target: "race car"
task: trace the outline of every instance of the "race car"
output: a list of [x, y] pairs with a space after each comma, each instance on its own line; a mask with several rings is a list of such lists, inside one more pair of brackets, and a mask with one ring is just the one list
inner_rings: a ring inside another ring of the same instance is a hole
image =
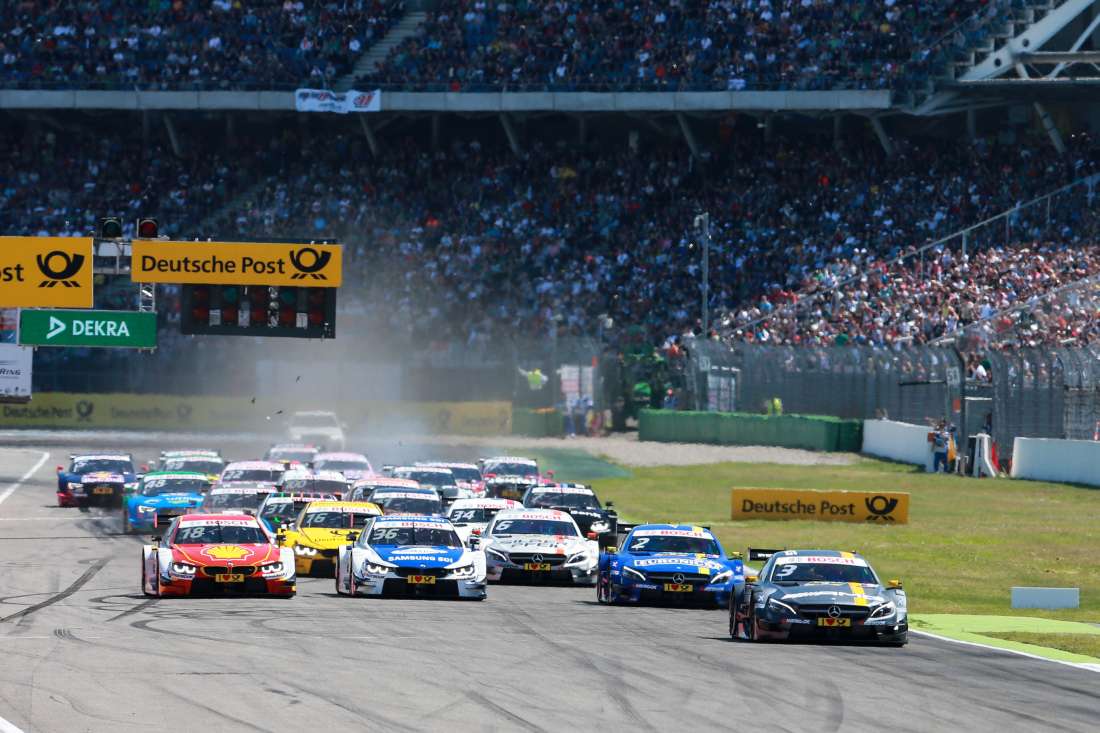
[[384, 514], [438, 515], [443, 513], [443, 507], [441, 499], [435, 490], [427, 487], [398, 489], [385, 487], [378, 487], [373, 490], [366, 500], [381, 507]]
[[346, 479], [340, 472], [328, 470], [318, 470], [314, 471], [294, 469], [290, 469], [284, 474], [276, 485], [276, 489], [281, 492], [315, 492], [335, 494], [339, 499], [348, 488]]
[[496, 514], [502, 510], [522, 508], [521, 503], [507, 499], [476, 499], [460, 499], [451, 504], [448, 511], [448, 516], [461, 538], [468, 544], [471, 537], [479, 537], [483, 534], [489, 523]]
[[349, 501], [356, 501], [367, 500], [375, 488], [408, 489], [416, 490], [421, 488], [419, 482], [403, 479], [397, 479], [385, 476], [375, 476], [357, 481], [343, 498]]
[[551, 508], [567, 512], [573, 517], [582, 533], [594, 532], [599, 536], [597, 541], [607, 538], [614, 538], [617, 532], [618, 516], [610, 503], [604, 509], [591, 486], [575, 483], [551, 483], [531, 486], [523, 496], [523, 505], [532, 508]]
[[484, 495], [484, 479], [477, 465], [468, 463], [444, 462], [418, 462], [416, 466], [423, 466], [445, 468], [450, 470], [454, 478], [454, 482], [458, 489], [470, 490], [470, 498], [477, 498]]
[[144, 546], [142, 552], [142, 590], [146, 596], [180, 596], [204, 593], [255, 593], [291, 597], [296, 593], [296, 578], [293, 552], [289, 548], [279, 547], [263, 529], [256, 518], [235, 514], [188, 514], [173, 519], [161, 540]]
[[188, 473], [196, 472], [206, 474], [211, 482], [217, 481], [225, 467], [225, 461], [217, 450], [175, 450], [161, 452], [156, 463], [157, 471], [183, 472]]
[[287, 468], [282, 464], [269, 461], [237, 461], [227, 465], [222, 472], [218, 480], [219, 484], [238, 482], [256, 482], [269, 484], [273, 489]]
[[348, 595], [395, 596], [431, 596], [483, 600], [486, 596], [486, 566], [484, 553], [466, 548], [447, 518], [405, 515], [391, 515], [373, 519], [364, 529], [354, 544], [339, 547], [335, 586], [338, 593]]
[[57, 495], [58, 506], [73, 506], [104, 505], [117, 506], [121, 504], [126, 489], [135, 490], [137, 485], [137, 476], [134, 469], [132, 456], [128, 454], [75, 454], [70, 456], [70, 464], [67, 472], [62, 465], [57, 467], [58, 482]]
[[369, 520], [382, 514], [382, 509], [368, 502], [315, 501], [307, 505], [300, 514], [293, 529], [284, 531], [284, 546], [290, 547], [294, 551], [297, 575], [313, 575], [332, 578], [338, 548], [355, 539]]
[[431, 488], [437, 491], [443, 501], [447, 503], [459, 498], [470, 498], [474, 495], [471, 489], [458, 487], [453, 472], [448, 468], [418, 464], [414, 466], [399, 466], [392, 469], [391, 477], [416, 481], [423, 487]]
[[310, 503], [316, 501], [327, 500], [332, 501], [337, 499], [336, 495], [317, 492], [299, 492], [295, 493], [281, 492], [265, 495], [258, 508], [256, 514], [267, 531], [274, 533], [281, 529], [292, 529], [302, 509]]
[[314, 470], [337, 471], [344, 475], [348, 486], [353, 485], [357, 480], [373, 476], [373, 469], [367, 457], [360, 453], [338, 452], [330, 452], [328, 453], [318, 453], [313, 462]]
[[311, 468], [313, 460], [320, 451], [318, 446], [308, 443], [279, 443], [271, 446], [265, 454], [264, 460], [280, 463], [292, 467], [298, 465]]
[[486, 477], [485, 484], [485, 498], [492, 498], [509, 499], [522, 502], [523, 497], [532, 486], [537, 486], [540, 482], [539, 477], [511, 475], [495, 475]]
[[271, 485], [265, 482], [236, 482], [215, 485], [206, 495], [198, 511], [202, 513], [229, 513], [234, 512], [255, 515], [263, 498], [273, 492]]
[[335, 413], [326, 411], [300, 411], [292, 414], [287, 422], [287, 435], [290, 441], [317, 443], [329, 450], [344, 450], [346, 441], [345, 436], [345, 426]]
[[487, 576], [491, 582], [560, 582], [584, 585], [596, 583], [599, 550], [593, 533], [587, 540], [570, 515], [556, 510], [520, 508], [500, 511], [493, 519], [479, 544], [486, 554]]
[[754, 550], [750, 548], [749, 559], [768, 559], [757, 576], [749, 575], [741, 602], [731, 606], [729, 628], [731, 637], [755, 641], [816, 638], [869, 641], [892, 646], [904, 646], [907, 642], [908, 623], [906, 595], [899, 580], [883, 583], [865, 559], [856, 553], [831, 550]]
[[501, 476], [519, 476], [539, 480], [540, 474], [537, 461], [529, 458], [513, 456], [497, 456], [479, 459], [478, 464], [482, 474], [485, 479]]
[[126, 495], [122, 509], [122, 531], [128, 533], [164, 528], [174, 517], [194, 512], [203, 502], [205, 493], [210, 487], [209, 477], [204, 473], [159, 471], [146, 474], [140, 479], [138, 489]]
[[645, 524], [633, 527], [626, 536], [619, 549], [610, 548], [600, 554], [597, 599], [600, 603], [655, 601], [698, 604], [725, 607], [743, 591], [745, 580], [744, 565], [738, 554], [727, 557], [719, 541], [709, 529], [697, 526], [662, 524]]

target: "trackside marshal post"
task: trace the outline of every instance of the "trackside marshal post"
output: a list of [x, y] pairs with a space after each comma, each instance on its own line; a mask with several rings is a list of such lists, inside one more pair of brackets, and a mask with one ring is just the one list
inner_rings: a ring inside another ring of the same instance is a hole
[[822, 521], [840, 521], [883, 524], [908, 524], [910, 494], [898, 492], [832, 491], [756, 488], [734, 488], [731, 493], [731, 517], [735, 520], [757, 519], [778, 520], [804, 519]]

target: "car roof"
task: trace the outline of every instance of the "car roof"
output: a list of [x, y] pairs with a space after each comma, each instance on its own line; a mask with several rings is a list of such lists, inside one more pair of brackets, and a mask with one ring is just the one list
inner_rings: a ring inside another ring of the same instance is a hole
[[534, 519], [541, 520], [574, 521], [571, 515], [566, 512], [552, 509], [542, 509], [517, 507], [513, 509], [503, 510], [496, 515], [495, 520], [508, 519]]
[[310, 443], [302, 443], [291, 442], [287, 443], [277, 443], [272, 445], [268, 450], [312, 450], [317, 451], [318, 447], [314, 444]]
[[259, 520], [251, 515], [242, 513], [232, 513], [224, 512], [216, 514], [205, 514], [197, 513], [181, 515], [180, 520], [182, 522], [214, 521], [225, 520], [233, 520], [235, 521], [244, 519], [259, 527]]
[[143, 479], [158, 478], [198, 478], [203, 480], [207, 480], [207, 474], [201, 472], [191, 471], [155, 471], [144, 474]]
[[418, 462], [414, 465], [428, 467], [457, 468], [461, 468], [479, 470], [476, 464], [457, 462], [428, 461], [430, 462]]
[[442, 516], [432, 515], [398, 514], [383, 515], [374, 520], [375, 525], [382, 525], [393, 522], [408, 522], [443, 525], [451, 526], [450, 520]]
[[132, 460], [132, 454], [105, 453], [82, 453], [78, 454], [70, 454], [70, 460], [102, 459], [115, 460]]
[[595, 493], [593, 489], [582, 484], [535, 484], [531, 486], [530, 491], [537, 493], [581, 494], [588, 495], [592, 495]]
[[304, 479], [327, 480], [345, 482], [346, 480], [341, 472], [333, 470], [319, 470], [315, 471], [307, 470], [295, 470], [293, 469], [286, 472], [283, 476], [284, 480]]
[[256, 460], [247, 460], [245, 461], [235, 461], [228, 464], [225, 468], [226, 471], [231, 470], [263, 469], [278, 470], [284, 470], [283, 464], [274, 461]]
[[636, 525], [631, 532], [636, 532], [640, 530], [665, 530], [680, 531], [700, 533], [710, 533], [713, 537], [713, 532], [708, 528], [698, 525], [658, 523]]
[[397, 466], [392, 469], [393, 473], [401, 471], [429, 473], [448, 474], [453, 475], [451, 469], [446, 467], [421, 464], [416, 464], [409, 466]]
[[784, 550], [776, 552], [773, 557], [809, 556], [820, 557], [853, 557], [862, 558], [861, 554], [850, 551], [830, 550], [812, 549], [797, 549], [793, 550]]
[[370, 463], [365, 455], [361, 453], [349, 452], [326, 452], [320, 453], [315, 457], [315, 461], [326, 460], [361, 460]]
[[374, 503], [363, 501], [316, 500], [310, 503], [305, 509], [306, 512], [318, 510], [335, 510], [346, 511], [363, 510], [374, 511], [381, 515], [382, 509]]
[[516, 463], [532, 465], [537, 465], [537, 461], [531, 458], [518, 456], [495, 456], [482, 459], [484, 463]]
[[171, 450], [161, 451], [159, 455], [164, 458], [176, 458], [196, 456], [211, 457], [221, 458], [220, 451], [205, 449], [194, 449], [192, 450]]
[[459, 499], [454, 501], [450, 506], [450, 510], [459, 509], [493, 508], [506, 509], [515, 509], [522, 508], [522, 503], [511, 499], [491, 498], [471, 498], [469, 499]]
[[310, 501], [335, 500], [335, 495], [329, 492], [322, 492], [305, 491], [301, 492], [274, 492], [270, 494], [265, 498], [265, 502], [270, 502], [283, 501], [287, 502], [300, 501]]
[[382, 476], [376, 476], [368, 478], [360, 479], [354, 484], [353, 488], [369, 486], [384, 488], [420, 488], [420, 483], [415, 480]]
[[434, 489], [430, 487], [379, 487], [371, 492], [370, 496], [377, 498], [410, 497], [421, 497], [440, 498], [439, 493]]
[[538, 485], [538, 478], [531, 476], [507, 475], [497, 475], [486, 479], [487, 483], [525, 483], [533, 485]]
[[270, 485], [264, 484], [239, 484], [237, 485], [229, 485], [215, 486], [210, 490], [209, 494], [245, 494], [270, 493]]

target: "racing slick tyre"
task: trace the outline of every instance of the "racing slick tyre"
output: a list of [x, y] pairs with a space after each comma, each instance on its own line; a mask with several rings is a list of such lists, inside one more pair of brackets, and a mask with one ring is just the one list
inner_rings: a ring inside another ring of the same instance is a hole
[[610, 578], [605, 578], [602, 574], [597, 577], [596, 590], [597, 602], [600, 604], [609, 605], [612, 603], [610, 585]]
[[143, 556], [142, 561], [142, 590], [144, 595], [152, 597], [159, 597], [159, 573], [154, 576], [153, 587], [152, 591], [147, 589], [147, 574], [145, 561]]
[[128, 516], [128, 512], [123, 511], [122, 526], [122, 530], [124, 534], [131, 534], [133, 530], [130, 524]]

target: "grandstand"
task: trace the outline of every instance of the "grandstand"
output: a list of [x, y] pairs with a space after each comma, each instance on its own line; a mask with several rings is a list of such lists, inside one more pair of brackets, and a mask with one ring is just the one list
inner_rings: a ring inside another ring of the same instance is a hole
[[[0, 11], [0, 105], [5, 109], [0, 157], [0, 221], [6, 234], [87, 235], [101, 215], [157, 216], [164, 232], [179, 238], [337, 238], [346, 244], [349, 286], [341, 293], [342, 339], [385, 344], [404, 356], [445, 353], [473, 364], [489, 354], [514, 353], [518, 333], [537, 342], [584, 338], [613, 349], [684, 347], [702, 338], [728, 343], [899, 348], [951, 339], [984, 345], [1077, 346], [1096, 340], [1096, 312], [1069, 305], [1038, 316], [1027, 305], [1100, 273], [1094, 246], [1097, 106], [1090, 99], [1096, 3], [1077, 0], [989, 0], [985, 2], [641, 2], [629, 7], [586, 0], [494, 5], [470, 1], [176, 3], [13, 4]], [[377, 111], [335, 115], [300, 110], [297, 90], [379, 90]], [[62, 388], [74, 364], [112, 356], [56, 351], [38, 355], [41, 379]], [[710, 333], [702, 333], [702, 249], [708, 250]], [[166, 324], [179, 319], [173, 289], [165, 288], [159, 302]], [[170, 341], [152, 361], [177, 368], [181, 356]], [[708, 238], [693, 225], [700, 212], [709, 213]], [[103, 295], [116, 307], [126, 290], [117, 286]]]

